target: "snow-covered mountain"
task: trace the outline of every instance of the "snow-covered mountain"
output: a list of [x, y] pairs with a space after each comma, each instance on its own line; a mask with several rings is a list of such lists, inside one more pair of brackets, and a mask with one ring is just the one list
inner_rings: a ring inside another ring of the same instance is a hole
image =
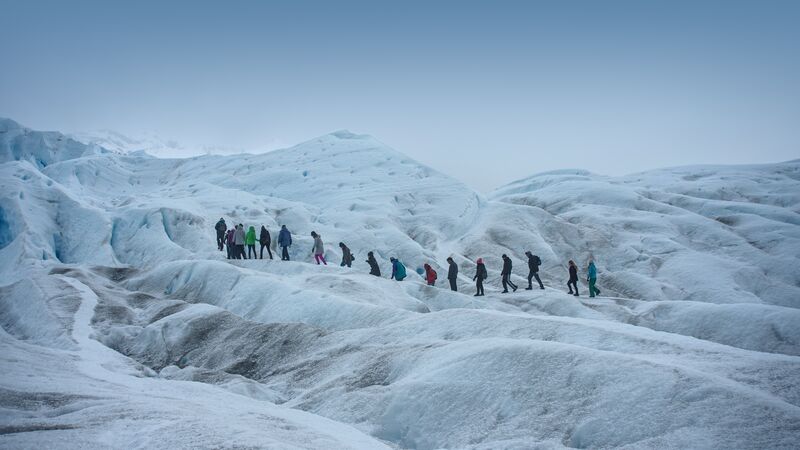
[[116, 153], [124, 154], [131, 153], [146, 153], [157, 157], [168, 158], [189, 156], [200, 153], [211, 154], [229, 154], [244, 153], [243, 149], [229, 146], [189, 144], [172, 139], [164, 138], [154, 133], [145, 133], [140, 136], [133, 137], [111, 130], [97, 130], [89, 132], [68, 133], [67, 137], [79, 142], [89, 145], [95, 145]]
[[[163, 159], [83, 144], [56, 133], [35, 132], [3, 119], [0, 126], [0, 268], [2, 447], [74, 447], [473, 448], [634, 447], [659, 448], [792, 448], [800, 431], [800, 161], [760, 166], [680, 167], [615, 178], [575, 170], [535, 175], [483, 196], [369, 137], [340, 131], [270, 154]], [[281, 223], [293, 231], [292, 261], [228, 260], [216, 250], [213, 226], [221, 216], [230, 224], [265, 225], [275, 237]], [[524, 287], [526, 249], [542, 256], [545, 289], [499, 294], [500, 255], [507, 252], [515, 262], [514, 279]], [[602, 298], [566, 295], [566, 261], [573, 258], [583, 270], [590, 256], [598, 263]], [[445, 278], [448, 255], [460, 265], [459, 293], [426, 285], [414, 272], [428, 261]], [[472, 297], [476, 258], [486, 259], [490, 278], [486, 297]], [[311, 264], [311, 230], [322, 234], [330, 266]], [[411, 277], [400, 283], [388, 279], [390, 255], [405, 261]], [[338, 267], [340, 240], [357, 255], [353, 269]], [[373, 250], [385, 274], [381, 279], [369, 275], [364, 259]]]

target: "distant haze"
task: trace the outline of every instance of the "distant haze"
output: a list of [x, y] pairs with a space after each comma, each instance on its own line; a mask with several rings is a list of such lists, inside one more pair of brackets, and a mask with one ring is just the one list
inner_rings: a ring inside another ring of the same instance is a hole
[[702, 163], [746, 163], [790, 160], [800, 155], [800, 1], [760, 1], [366, 2], [138, 2], [5, 0], [0, 2], [1, 26], [0, 114], [36, 129], [76, 132], [109, 129], [134, 137], [154, 134], [183, 144], [186, 156], [219, 150], [259, 152], [289, 146], [338, 129], [369, 134], [416, 159], [484, 191], [537, 172], [566, 168], [582, 168], [613, 176], [658, 167]]

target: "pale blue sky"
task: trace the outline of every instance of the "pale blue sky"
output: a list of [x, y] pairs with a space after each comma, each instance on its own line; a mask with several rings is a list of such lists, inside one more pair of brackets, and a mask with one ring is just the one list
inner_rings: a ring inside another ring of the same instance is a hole
[[111, 129], [134, 136], [150, 131], [181, 142], [220, 145], [257, 151], [291, 145], [337, 129], [371, 134], [395, 148], [483, 191], [540, 171], [582, 167], [603, 174], [623, 174], [657, 167], [703, 163], [769, 162], [800, 158], [800, 1], [677, 1], [307, 2], [161, 2], [0, 0], [3, 25], [0, 29], [0, 114], [34, 128], [68, 131]]

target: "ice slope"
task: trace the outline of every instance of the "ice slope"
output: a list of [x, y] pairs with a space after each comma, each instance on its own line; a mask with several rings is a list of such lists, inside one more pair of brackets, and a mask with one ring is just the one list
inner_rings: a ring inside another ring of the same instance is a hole
[[[704, 166], [662, 170], [618, 178], [599, 176], [580, 171], [546, 173], [513, 183], [493, 193], [492, 199], [530, 209], [533, 230], [545, 230], [554, 220], [567, 223], [576, 233], [565, 238], [575, 240], [574, 247], [581, 264], [592, 254], [604, 272], [603, 283], [615, 291], [629, 297], [657, 300], [690, 300], [715, 303], [765, 303], [798, 308], [800, 304], [800, 161], [760, 166]], [[557, 228], [544, 241], [557, 241], [565, 234]]]
[[[389, 448], [348, 426], [294, 409], [283, 408], [258, 398], [257, 392], [239, 388], [220, 389], [206, 384], [160, 378], [151, 370], [113, 351], [92, 338], [97, 299], [93, 292], [75, 279], [53, 276], [36, 283], [36, 290], [28, 294], [28, 302], [47, 309], [52, 315], [30, 310], [18, 322], [35, 322], [36, 326], [63, 330], [65, 334], [50, 337], [43, 335], [33, 340], [4, 326], [0, 333], [3, 372], [0, 390], [0, 447], [9, 448], [318, 448]], [[70, 317], [67, 322], [53, 319], [52, 312]]]
[[[227, 273], [208, 276], [219, 271], [218, 262], [193, 261], [191, 273], [169, 280], [157, 273], [126, 270], [63, 268], [53, 273], [89, 286], [99, 299], [94, 323], [100, 341], [169, 378], [189, 370], [184, 376], [225, 386], [231, 375], [243, 376], [275, 392], [273, 401], [355, 425], [364, 432], [406, 448], [525, 448], [533, 445], [581, 447], [637, 446], [642, 447], [790, 448], [796, 439], [800, 420], [800, 396], [796, 376], [800, 361], [798, 357], [748, 351], [604, 319], [573, 304], [563, 315], [527, 314], [500, 302], [500, 294], [473, 304], [443, 305], [438, 299], [437, 288], [407, 285], [432, 312], [408, 312], [399, 307], [395, 318], [374, 325], [369, 295], [354, 291], [352, 298], [362, 307], [348, 312], [347, 327], [329, 327], [331, 312], [302, 297], [291, 297], [289, 311], [277, 309], [242, 291], [231, 295], [250, 310], [229, 311]], [[328, 271], [305, 263], [285, 276], [302, 290], [312, 283], [302, 279]], [[559, 293], [527, 294], [527, 304], [549, 298], [566, 304], [570, 297]], [[248, 278], [270, 278], [274, 266], [286, 266], [276, 261]], [[357, 323], [348, 316], [361, 309]], [[359, 278], [365, 275], [347, 274], [346, 278]]]
[[[0, 378], [0, 447], [51, 447], [64, 442], [90, 447], [168, 447], [377, 448], [385, 444], [402, 448], [634, 447], [639, 448], [793, 448], [800, 434], [800, 313], [798, 309], [798, 162], [764, 166], [679, 168], [611, 179], [577, 171], [543, 174], [513, 183], [486, 197], [368, 137], [341, 131], [283, 150], [261, 155], [160, 159], [141, 154], [121, 154], [79, 144], [59, 152], [59, 133], [37, 133], [6, 120], [0, 141], [0, 258], [0, 323], [4, 374]], [[267, 226], [274, 235], [284, 222], [296, 233], [291, 263], [263, 260], [228, 261], [215, 249], [213, 225], [221, 215], [229, 222]], [[498, 294], [499, 254], [511, 254], [520, 285], [527, 248], [542, 256], [546, 290]], [[599, 264], [603, 298], [587, 299], [565, 295], [565, 260], [572, 258], [583, 267], [591, 254]], [[452, 255], [461, 267], [460, 293], [424, 285], [413, 270], [431, 261], [446, 285], [444, 259]], [[475, 258], [486, 258], [491, 279], [484, 298], [470, 296]], [[310, 265], [311, 229], [322, 233], [331, 267]], [[399, 256], [413, 273], [402, 284], [387, 279], [389, 255]], [[353, 269], [338, 267], [340, 239], [357, 253]], [[364, 258], [375, 249], [385, 278], [369, 277]]]

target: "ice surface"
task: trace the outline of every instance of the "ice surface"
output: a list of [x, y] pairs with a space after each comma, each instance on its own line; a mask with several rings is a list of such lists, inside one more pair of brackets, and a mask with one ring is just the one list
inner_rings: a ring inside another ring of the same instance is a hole
[[[800, 437], [800, 161], [758, 166], [707, 166], [666, 169], [614, 178], [575, 169], [550, 172], [517, 181], [485, 197], [369, 137], [341, 131], [268, 154], [167, 159], [82, 144], [58, 133], [32, 131], [4, 118], [0, 123], [0, 357], [0, 447], [177, 448], [610, 448], [794, 448]], [[293, 231], [292, 260], [227, 260], [215, 247], [213, 226], [218, 219], [270, 229], [274, 249], [280, 224]], [[541, 255], [544, 289], [499, 295], [500, 254], [511, 255], [515, 282], [525, 287], [525, 250]], [[473, 297], [472, 276], [479, 256], [488, 263], [487, 297]], [[602, 297], [586, 299], [586, 265], [592, 256], [597, 263]], [[579, 263], [581, 298], [566, 295], [566, 260]], [[310, 231], [322, 234], [329, 266], [313, 265]], [[447, 256], [460, 265], [458, 293], [446, 289]], [[388, 279], [392, 255], [405, 263], [410, 277], [400, 283]], [[426, 286], [416, 271], [427, 261], [439, 272], [439, 287]], [[353, 268], [338, 267], [341, 240], [356, 254]], [[384, 277], [367, 275], [366, 252], [374, 251]]]

